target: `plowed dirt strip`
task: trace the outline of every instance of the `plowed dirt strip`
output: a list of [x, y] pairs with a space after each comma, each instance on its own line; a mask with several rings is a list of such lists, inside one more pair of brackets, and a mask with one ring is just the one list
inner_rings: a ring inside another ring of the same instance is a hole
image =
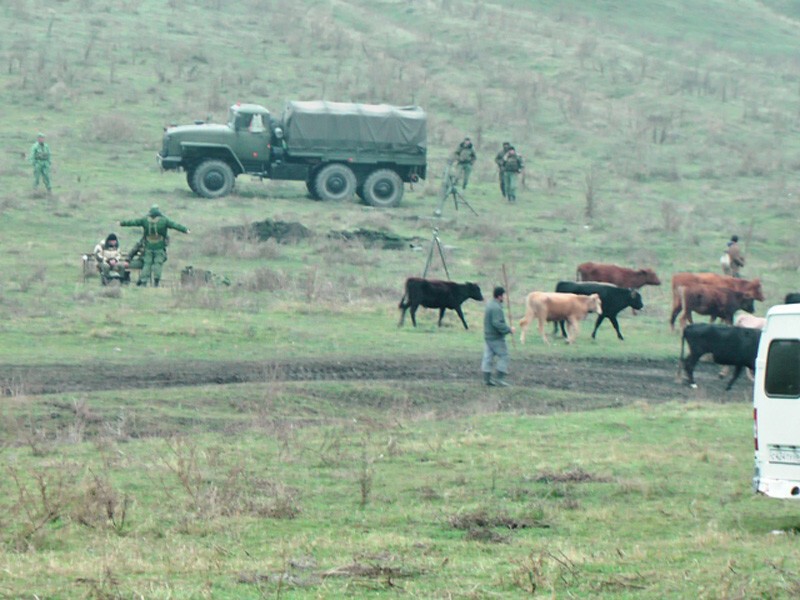
[[[233, 384], [251, 382], [283, 381], [287, 382], [334, 381], [399, 381], [411, 384], [474, 381], [477, 386], [480, 382], [478, 357], [443, 359], [411, 358], [396, 359], [350, 358], [339, 360], [312, 359], [254, 362], [160, 361], [154, 364], [130, 365], [95, 363], [84, 365], [62, 365], [0, 366], [0, 387], [3, 395], [40, 394], [137, 388]], [[560, 360], [535, 358], [513, 360], [511, 377], [516, 389], [544, 387], [590, 395], [619, 396], [620, 404], [635, 399], [658, 401], [689, 399], [721, 402], [747, 400], [752, 386], [743, 375], [731, 392], [724, 392], [724, 383], [717, 378], [717, 367], [701, 363], [697, 373], [700, 390], [692, 390], [676, 381], [677, 361], [643, 359], [619, 361], [603, 359]]]

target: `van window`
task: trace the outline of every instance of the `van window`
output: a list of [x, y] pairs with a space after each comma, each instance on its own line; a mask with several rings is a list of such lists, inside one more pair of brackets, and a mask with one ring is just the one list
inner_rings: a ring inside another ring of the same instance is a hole
[[770, 343], [767, 358], [765, 380], [765, 391], [768, 396], [795, 397], [800, 396], [800, 340], [775, 339]]

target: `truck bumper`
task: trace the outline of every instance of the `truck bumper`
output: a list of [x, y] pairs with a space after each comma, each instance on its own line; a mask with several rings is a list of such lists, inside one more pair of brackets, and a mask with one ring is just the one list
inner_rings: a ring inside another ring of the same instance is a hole
[[180, 157], [175, 157], [163, 156], [159, 153], [156, 154], [156, 159], [159, 165], [162, 170], [176, 170], [180, 168], [182, 162]]

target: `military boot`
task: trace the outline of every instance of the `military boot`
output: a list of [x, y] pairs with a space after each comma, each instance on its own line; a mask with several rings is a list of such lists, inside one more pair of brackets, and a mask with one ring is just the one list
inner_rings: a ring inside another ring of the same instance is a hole
[[506, 379], [506, 373], [498, 371], [494, 380], [494, 385], [502, 387], [510, 387], [511, 385]]
[[153, 287], [159, 287], [160, 281], [160, 279], [158, 278], [154, 278], [153, 281]]
[[484, 381], [485, 385], [490, 386], [494, 386], [497, 384], [492, 380], [490, 372], [485, 372], [483, 373], [484, 377]]
[[138, 286], [136, 287], [146, 287], [146, 281], [142, 280], [138, 280], [136, 285]]

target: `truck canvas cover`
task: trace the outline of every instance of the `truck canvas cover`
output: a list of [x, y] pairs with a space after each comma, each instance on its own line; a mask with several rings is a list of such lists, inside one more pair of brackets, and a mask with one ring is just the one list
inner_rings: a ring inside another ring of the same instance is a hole
[[284, 110], [283, 119], [285, 139], [290, 153], [296, 154], [354, 153], [399, 154], [420, 158], [424, 163], [426, 151], [426, 113], [417, 106], [400, 107], [384, 104], [376, 105], [322, 101], [290, 101]]

